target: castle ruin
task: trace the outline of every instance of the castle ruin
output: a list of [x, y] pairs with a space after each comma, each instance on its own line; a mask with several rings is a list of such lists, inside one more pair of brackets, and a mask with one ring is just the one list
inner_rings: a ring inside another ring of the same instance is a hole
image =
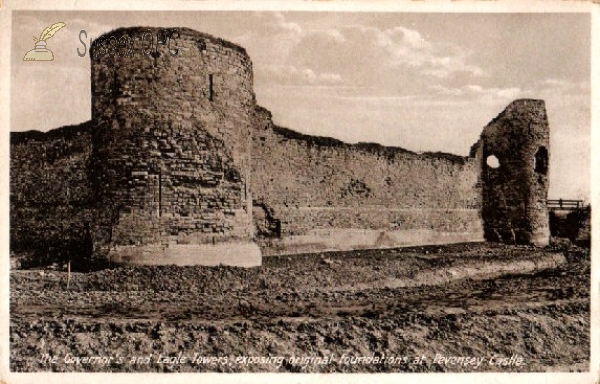
[[[270, 112], [256, 104], [251, 60], [242, 47], [186, 28], [178, 29], [177, 56], [157, 50], [151, 57], [140, 55], [129, 57], [91, 55], [92, 121], [43, 133], [34, 131], [11, 134], [10, 203], [11, 251], [54, 251], [67, 247], [82, 250], [81, 242], [89, 241], [92, 254], [118, 262], [145, 264], [222, 264], [249, 266], [260, 265], [262, 254], [271, 254], [388, 247], [487, 240], [520, 244], [548, 245], [549, 238], [547, 205], [549, 146], [549, 130], [544, 102], [527, 98], [513, 102], [487, 126], [467, 157], [443, 153], [420, 153], [374, 144], [349, 144], [330, 138], [307, 136], [274, 124]], [[121, 28], [105, 35], [117, 36], [142, 34], [150, 28]], [[492, 155], [500, 164], [494, 168], [487, 163]]]

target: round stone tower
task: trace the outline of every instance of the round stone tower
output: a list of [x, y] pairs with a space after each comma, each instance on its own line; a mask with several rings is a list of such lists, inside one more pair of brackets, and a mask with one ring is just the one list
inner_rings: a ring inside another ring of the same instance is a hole
[[92, 118], [96, 126], [92, 140], [93, 146], [92, 159], [97, 198], [100, 208], [99, 228], [103, 244], [115, 254], [134, 262], [150, 257], [152, 262], [183, 252], [188, 257], [208, 257], [210, 247], [238, 243], [248, 243], [252, 235], [251, 200], [248, 185], [250, 166], [250, 131], [255, 102], [251, 61], [243, 48], [208, 35], [184, 28], [135, 28], [115, 29], [96, 40], [90, 50], [92, 85]]
[[484, 233], [486, 240], [520, 244], [547, 245], [549, 241], [549, 221], [547, 205], [549, 158], [549, 126], [543, 100], [521, 99], [513, 102], [497, 117], [485, 127], [481, 137], [481, 150], [483, 193], [482, 217], [484, 222]]

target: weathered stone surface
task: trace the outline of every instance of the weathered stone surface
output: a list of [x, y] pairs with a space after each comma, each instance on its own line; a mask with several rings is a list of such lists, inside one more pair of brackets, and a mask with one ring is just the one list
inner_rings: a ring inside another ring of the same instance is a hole
[[[93, 133], [94, 179], [103, 181], [95, 185], [98, 198], [111, 213], [112, 219], [107, 224], [112, 230], [109, 246], [191, 243], [199, 244], [251, 238], [251, 210], [247, 209], [250, 200], [247, 192], [251, 116], [256, 105], [253, 91], [251, 62], [243, 48], [189, 29], [178, 29], [173, 37], [179, 53], [172, 55], [167, 45], [159, 46], [157, 54], [149, 57], [138, 51], [134, 57], [103, 55], [99, 46], [92, 50], [92, 119], [98, 124]], [[162, 28], [126, 28], [109, 32], [107, 36], [123, 37], [160, 36]]]
[[35, 131], [11, 133], [10, 162], [10, 231], [11, 251], [16, 252], [34, 250], [40, 252], [40, 257], [45, 257], [48, 252], [86, 252], [85, 240], [88, 230], [85, 225], [93, 222], [93, 193], [89, 170], [89, 163], [91, 151], [91, 124], [89, 122], [80, 125], [64, 127], [45, 133]]
[[[547, 245], [550, 237], [547, 205], [549, 150], [549, 127], [544, 102], [540, 100], [523, 99], [514, 101], [498, 116], [483, 129], [480, 141], [473, 147], [474, 156], [481, 158], [482, 166], [483, 202], [482, 212], [486, 240], [509, 243]], [[498, 168], [489, 167], [486, 162], [489, 156], [495, 156], [499, 162]]]
[[[180, 29], [177, 41], [178, 55], [173, 57], [163, 45], [155, 55], [107, 56], [92, 49], [92, 120], [78, 126], [66, 127], [46, 132], [11, 133], [11, 251], [35, 250], [49, 253], [61, 248], [114, 256], [116, 250], [127, 250], [127, 255], [143, 254], [154, 262], [162, 255], [179, 254], [164, 249], [185, 249], [186, 259], [191, 253], [186, 250], [228, 244], [247, 244], [255, 238], [278, 253], [286, 243], [301, 250], [303, 242], [309, 247], [387, 247], [408, 244], [483, 240], [544, 245], [549, 241], [547, 208], [549, 133], [543, 100], [516, 100], [486, 127], [468, 157], [439, 153], [419, 153], [373, 144], [347, 144], [331, 138], [308, 136], [274, 125], [270, 112], [256, 105], [251, 62], [243, 48], [189, 29]], [[129, 28], [112, 31], [107, 36], [137, 36], [149, 30], [154, 35], [161, 32], [155, 28]], [[495, 155], [501, 164], [495, 169], [486, 164], [488, 156]], [[161, 250], [148, 257], [148, 250]]]
[[[274, 125], [269, 111], [259, 107], [256, 112], [257, 123], [253, 138], [251, 191], [255, 199], [262, 203], [255, 216], [259, 229], [277, 222], [282, 241], [269, 240], [277, 253], [315, 248], [344, 249], [400, 246], [408, 244], [431, 244], [441, 242], [481, 241], [483, 230], [480, 214], [481, 206], [481, 163], [479, 159], [442, 153], [429, 153], [419, 154], [399, 148], [385, 147], [377, 144], [363, 143], [351, 145], [332, 138], [308, 136]], [[270, 210], [270, 217], [261, 214], [265, 206]]]

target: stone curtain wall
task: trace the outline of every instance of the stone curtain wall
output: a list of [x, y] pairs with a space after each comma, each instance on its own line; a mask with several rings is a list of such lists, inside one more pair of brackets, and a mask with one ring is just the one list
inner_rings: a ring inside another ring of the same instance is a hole
[[[257, 111], [257, 130], [253, 136], [252, 173], [251, 187], [257, 205], [255, 216], [258, 228], [278, 228], [282, 237], [312, 233], [317, 229], [341, 228], [391, 231], [423, 229], [444, 232], [471, 233], [474, 239], [480, 239], [482, 230], [479, 214], [481, 207], [480, 160], [441, 153], [418, 154], [399, 148], [393, 148], [372, 144], [351, 145], [329, 138], [306, 136], [274, 125], [269, 112], [259, 107]], [[270, 212], [264, 215], [265, 206]], [[273, 225], [274, 220], [279, 226]]]
[[11, 133], [10, 160], [10, 233], [11, 251], [17, 252], [34, 250], [46, 253], [54, 249], [65, 249], [71, 247], [84, 240], [87, 232], [86, 224], [92, 224], [94, 220], [92, 187], [89, 176], [89, 163], [91, 151], [91, 125], [87, 123], [81, 125], [65, 127], [45, 133], [35, 131]]
[[[549, 220], [547, 208], [549, 149], [549, 127], [544, 102], [540, 100], [524, 99], [514, 101], [497, 117], [485, 127], [475, 151], [480, 153], [482, 161], [483, 199], [482, 215], [484, 222], [485, 237], [487, 240], [511, 243], [547, 245], [549, 241]], [[488, 156], [495, 156], [500, 164], [497, 168], [487, 165]]]
[[397, 208], [380, 205], [376, 206], [322, 207], [294, 207], [274, 206], [275, 218], [281, 222], [282, 235], [301, 235], [306, 234], [315, 229], [339, 228], [344, 229], [401, 230], [417, 230], [421, 229], [444, 232], [472, 232], [478, 239], [482, 228], [481, 220], [478, 209], [454, 208]]
[[[94, 177], [99, 199], [113, 212], [105, 226], [111, 229], [111, 246], [158, 244], [165, 245], [211, 243], [240, 239], [249, 239], [252, 235], [250, 200], [248, 190], [251, 118], [255, 105], [251, 62], [243, 48], [188, 29], [177, 29], [170, 46], [162, 45], [150, 58], [137, 49], [134, 57], [101, 55], [99, 46], [92, 49], [92, 91], [93, 119], [98, 125], [94, 133]], [[128, 28], [110, 32], [105, 36], [140, 38], [146, 33], [146, 40], [167, 37], [160, 29]], [[170, 54], [169, 49], [178, 51], [176, 55]]]
[[274, 125], [271, 120], [269, 111], [259, 108], [257, 129], [253, 136], [254, 148], [252, 156], [252, 189], [257, 200], [263, 199], [274, 205], [317, 207], [345, 207], [361, 205], [376, 205], [400, 208], [464, 208], [479, 209], [481, 205], [481, 195], [476, 187], [480, 170], [479, 164], [475, 159], [442, 153], [417, 154], [400, 148], [386, 147], [376, 144], [347, 144], [335, 139], [305, 135]]

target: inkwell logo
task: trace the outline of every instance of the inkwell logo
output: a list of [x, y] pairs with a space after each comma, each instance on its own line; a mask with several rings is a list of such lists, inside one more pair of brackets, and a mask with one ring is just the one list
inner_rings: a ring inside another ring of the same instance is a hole
[[53, 61], [54, 57], [52, 51], [46, 48], [46, 41], [52, 37], [55, 33], [66, 25], [66, 24], [62, 22], [58, 22], [47, 28], [43, 31], [39, 38], [34, 37], [35, 45], [35, 49], [27, 52], [22, 61]]

